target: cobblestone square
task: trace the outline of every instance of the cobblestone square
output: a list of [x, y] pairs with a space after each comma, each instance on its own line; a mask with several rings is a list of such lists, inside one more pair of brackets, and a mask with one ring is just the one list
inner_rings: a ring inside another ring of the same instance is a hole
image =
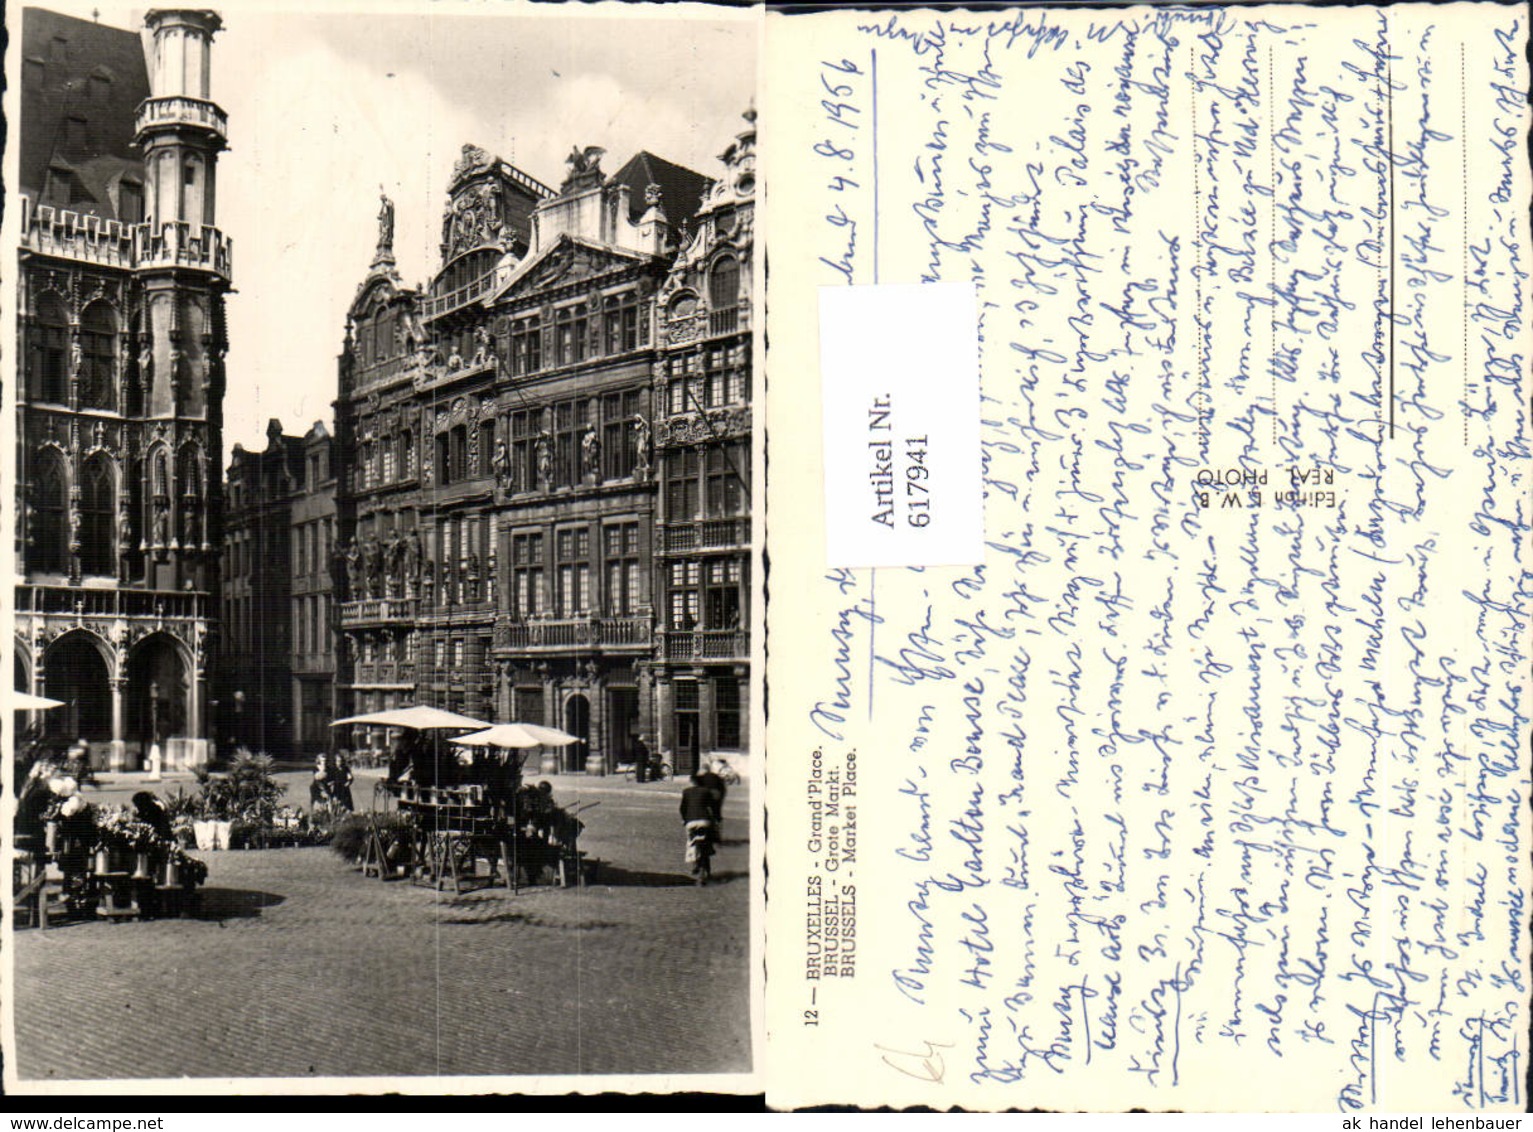
[[[685, 874], [677, 801], [682, 784], [554, 778], [561, 805], [591, 802], [581, 847], [603, 863], [595, 883], [583, 888], [488, 889], [462, 894], [365, 877], [327, 847], [198, 853], [211, 866], [200, 912], [185, 919], [69, 925], [15, 933], [17, 1069], [24, 1080], [171, 1077], [301, 1077], [697, 1073], [744, 1072], [750, 1068], [748, 787], [730, 791], [713, 885], [697, 889]], [[359, 779], [358, 802], [365, 807], [371, 784]]]

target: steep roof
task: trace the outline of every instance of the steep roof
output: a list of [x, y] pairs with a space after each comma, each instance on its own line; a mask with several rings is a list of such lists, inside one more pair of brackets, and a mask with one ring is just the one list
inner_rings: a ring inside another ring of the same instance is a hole
[[150, 95], [143, 47], [138, 33], [31, 7], [23, 9], [21, 56], [22, 75], [19, 177], [21, 190], [37, 197], [47, 182], [49, 168], [72, 181], [70, 210], [116, 218], [115, 210], [106, 188], [125, 171], [142, 178], [142, 156], [133, 142], [135, 116], [140, 103]]
[[710, 178], [641, 150], [610, 178], [610, 182], [627, 184], [630, 188], [630, 221], [637, 222], [646, 211], [645, 192], [649, 184], [659, 184], [661, 191], [661, 203], [670, 225], [678, 227], [685, 221], [690, 222], [698, 211], [704, 191], [711, 183]]

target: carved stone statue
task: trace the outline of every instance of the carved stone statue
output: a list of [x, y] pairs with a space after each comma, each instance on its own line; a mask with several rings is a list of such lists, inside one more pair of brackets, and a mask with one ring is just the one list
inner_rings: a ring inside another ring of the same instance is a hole
[[81, 548], [81, 539], [82, 517], [78, 507], [71, 507], [69, 511], [69, 548], [72, 553], [78, 553]]
[[547, 491], [551, 486], [552, 466], [550, 444], [547, 432], [539, 435], [536, 444], [536, 462], [539, 485], [541, 490]]
[[118, 515], [118, 543], [121, 553], [129, 553], [134, 549], [133, 540], [131, 508], [125, 499], [121, 504]]
[[421, 578], [422, 597], [428, 608], [432, 603], [434, 595], [436, 566], [434, 562], [428, 558], [422, 563]]
[[345, 564], [349, 596], [354, 599], [362, 597], [365, 584], [360, 548], [357, 542], [354, 538], [347, 545], [345, 556]]
[[153, 543], [156, 548], [163, 548], [169, 543], [169, 509], [166, 501], [160, 500], [154, 504], [153, 531]]
[[476, 328], [474, 334], [475, 350], [471, 364], [478, 367], [493, 359], [491, 337], [487, 328], [482, 325]]
[[383, 591], [381, 596], [392, 598], [399, 596], [402, 580], [400, 555], [402, 548], [397, 537], [391, 535], [383, 545], [381, 554], [383, 569]]
[[379, 228], [378, 251], [392, 251], [395, 225], [395, 206], [380, 185], [380, 208], [378, 216]]
[[196, 546], [201, 542], [200, 508], [197, 500], [192, 497], [186, 497], [182, 499], [183, 546], [190, 547]]
[[406, 597], [413, 597], [420, 565], [420, 542], [418, 532], [412, 528], [404, 540], [403, 553], [403, 578]]
[[370, 537], [366, 541], [363, 552], [363, 560], [365, 571], [366, 597], [373, 598], [382, 596], [382, 580], [383, 568], [381, 547], [374, 538]]
[[508, 492], [512, 489], [510, 481], [510, 460], [507, 446], [504, 440], [497, 439], [495, 444], [491, 462], [493, 475], [498, 488], [503, 492]]
[[578, 147], [573, 147], [570, 156], [566, 158], [566, 164], [572, 176], [592, 172], [598, 168], [600, 159], [606, 153], [602, 147], [588, 146], [583, 151]]
[[640, 413], [633, 426], [635, 437], [636, 459], [634, 473], [636, 479], [649, 480], [651, 470], [650, 455], [651, 433], [649, 424], [646, 418]]
[[600, 440], [594, 425], [589, 425], [581, 441], [582, 468], [584, 475], [600, 479]]

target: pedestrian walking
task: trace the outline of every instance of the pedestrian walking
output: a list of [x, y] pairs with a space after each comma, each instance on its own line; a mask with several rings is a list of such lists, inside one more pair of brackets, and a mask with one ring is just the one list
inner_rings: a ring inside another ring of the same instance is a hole
[[698, 886], [705, 885], [711, 874], [711, 861], [717, 836], [717, 808], [719, 804], [716, 793], [701, 782], [702, 774], [694, 773], [690, 780], [691, 784], [682, 793], [679, 810], [686, 837], [685, 859]]

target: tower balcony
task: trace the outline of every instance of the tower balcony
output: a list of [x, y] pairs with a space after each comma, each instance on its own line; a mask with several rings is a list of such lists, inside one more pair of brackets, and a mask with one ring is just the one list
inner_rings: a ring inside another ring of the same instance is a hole
[[136, 133], [141, 136], [145, 131], [166, 128], [181, 128], [195, 130], [216, 139], [221, 146], [227, 141], [227, 117], [224, 111], [211, 101], [182, 95], [148, 98], [140, 105], [135, 124]]
[[232, 241], [217, 228], [209, 225], [197, 225], [184, 221], [140, 224], [135, 231], [135, 264], [138, 268], [179, 267], [204, 270], [228, 279], [232, 273]]

